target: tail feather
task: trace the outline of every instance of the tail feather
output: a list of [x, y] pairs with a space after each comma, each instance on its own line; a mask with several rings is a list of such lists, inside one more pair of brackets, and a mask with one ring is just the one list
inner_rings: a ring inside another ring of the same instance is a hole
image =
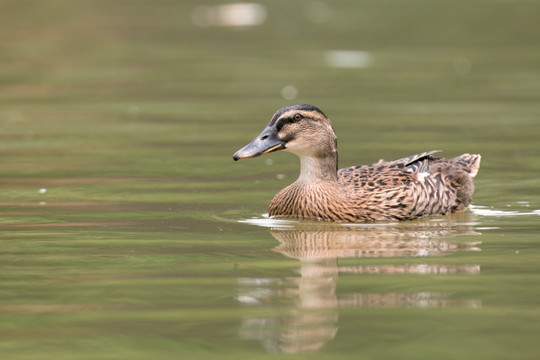
[[450, 160], [458, 164], [468, 173], [471, 178], [473, 178], [477, 175], [480, 165], [481, 155], [477, 154], [470, 154], [466, 153], [452, 159]]

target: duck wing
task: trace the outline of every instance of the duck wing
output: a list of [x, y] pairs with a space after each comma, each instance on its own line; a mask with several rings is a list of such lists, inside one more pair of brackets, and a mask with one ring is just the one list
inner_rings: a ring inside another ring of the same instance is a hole
[[441, 152], [441, 150], [433, 150], [431, 151], [425, 152], [417, 154], [397, 160], [389, 162], [383, 162], [389, 165], [394, 164], [402, 164], [410, 172], [416, 173], [427, 172], [429, 171], [430, 165], [433, 161], [438, 159], [441, 157], [430, 156], [435, 153]]
[[433, 150], [413, 155], [393, 161], [386, 161], [382, 159], [375, 163], [370, 165], [366, 165], [354, 166], [338, 170], [338, 178], [340, 183], [350, 185], [357, 187], [362, 187], [366, 185], [361, 183], [371, 179], [384, 178], [391, 180], [389, 185], [394, 185], [405, 182], [411, 181], [415, 179], [411, 173], [417, 173], [428, 172], [432, 163], [440, 158], [431, 155], [435, 153], [440, 152], [440, 150]]
[[375, 220], [384, 218], [407, 219], [440, 214], [461, 210], [469, 204], [474, 188], [472, 180], [478, 170], [481, 155], [464, 154], [452, 159], [433, 156], [437, 151], [429, 151], [389, 162], [381, 160], [371, 165], [355, 166], [338, 170], [338, 181], [344, 190], [348, 192], [350, 197], [359, 208], [368, 209], [371, 219]]

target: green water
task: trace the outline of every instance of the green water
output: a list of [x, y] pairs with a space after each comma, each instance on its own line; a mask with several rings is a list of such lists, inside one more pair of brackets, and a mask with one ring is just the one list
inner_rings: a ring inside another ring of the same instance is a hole
[[[420, 1], [259, 2], [266, 10], [262, 24], [242, 27], [210, 26], [220, 8], [201, 8], [198, 1], [2, 1], [0, 11], [0, 351], [5, 359], [39, 359], [270, 358], [282, 353], [296, 359], [537, 359], [540, 355], [540, 144], [540, 3], [533, 1], [487, 1], [448, 2]], [[397, 158], [438, 148], [451, 157], [466, 152], [483, 154], [472, 209], [465, 213], [410, 222], [346, 226], [269, 220], [264, 215], [274, 194], [297, 177], [298, 161], [292, 154], [280, 153], [234, 163], [231, 155], [257, 135], [277, 108], [297, 101], [316, 104], [332, 118], [339, 141], [341, 167]], [[329, 50], [359, 50], [364, 59], [351, 68], [328, 63]], [[283, 92], [286, 86], [292, 86], [298, 94]]]

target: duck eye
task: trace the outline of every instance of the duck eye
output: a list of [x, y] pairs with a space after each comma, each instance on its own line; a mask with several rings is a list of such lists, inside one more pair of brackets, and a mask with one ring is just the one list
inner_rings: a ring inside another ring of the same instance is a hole
[[293, 118], [295, 121], [298, 121], [302, 119], [303, 118], [301, 114], [295, 114]]

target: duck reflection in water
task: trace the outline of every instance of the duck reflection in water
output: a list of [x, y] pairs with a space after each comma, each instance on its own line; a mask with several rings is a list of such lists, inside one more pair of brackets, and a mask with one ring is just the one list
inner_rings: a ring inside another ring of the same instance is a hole
[[[280, 314], [285, 305], [286, 315], [275, 317], [249, 316], [244, 318], [240, 331], [240, 338], [260, 340], [268, 350], [273, 352], [296, 353], [317, 351], [336, 336], [338, 329], [338, 308], [353, 307], [407, 307], [426, 308], [455, 306], [475, 308], [481, 306], [480, 300], [458, 298], [454, 292], [381, 292], [337, 293], [337, 279], [340, 274], [362, 274], [367, 276], [405, 274], [419, 275], [432, 274], [480, 274], [480, 266], [474, 264], [456, 265], [427, 262], [408, 264], [404, 263], [403, 258], [438, 257], [461, 251], [479, 251], [479, 242], [452, 240], [457, 236], [474, 235], [474, 216], [470, 211], [432, 219], [412, 222], [351, 225], [347, 224], [302, 222], [253, 219], [245, 222], [269, 227], [269, 232], [280, 243], [272, 250], [300, 261], [297, 277], [283, 278], [238, 278], [238, 301], [245, 306], [254, 307], [280, 306]], [[370, 259], [369, 264], [347, 265], [339, 266], [339, 259]], [[379, 264], [373, 263], [375, 258], [386, 258]], [[388, 258], [394, 258], [397, 264], [388, 264]]]

